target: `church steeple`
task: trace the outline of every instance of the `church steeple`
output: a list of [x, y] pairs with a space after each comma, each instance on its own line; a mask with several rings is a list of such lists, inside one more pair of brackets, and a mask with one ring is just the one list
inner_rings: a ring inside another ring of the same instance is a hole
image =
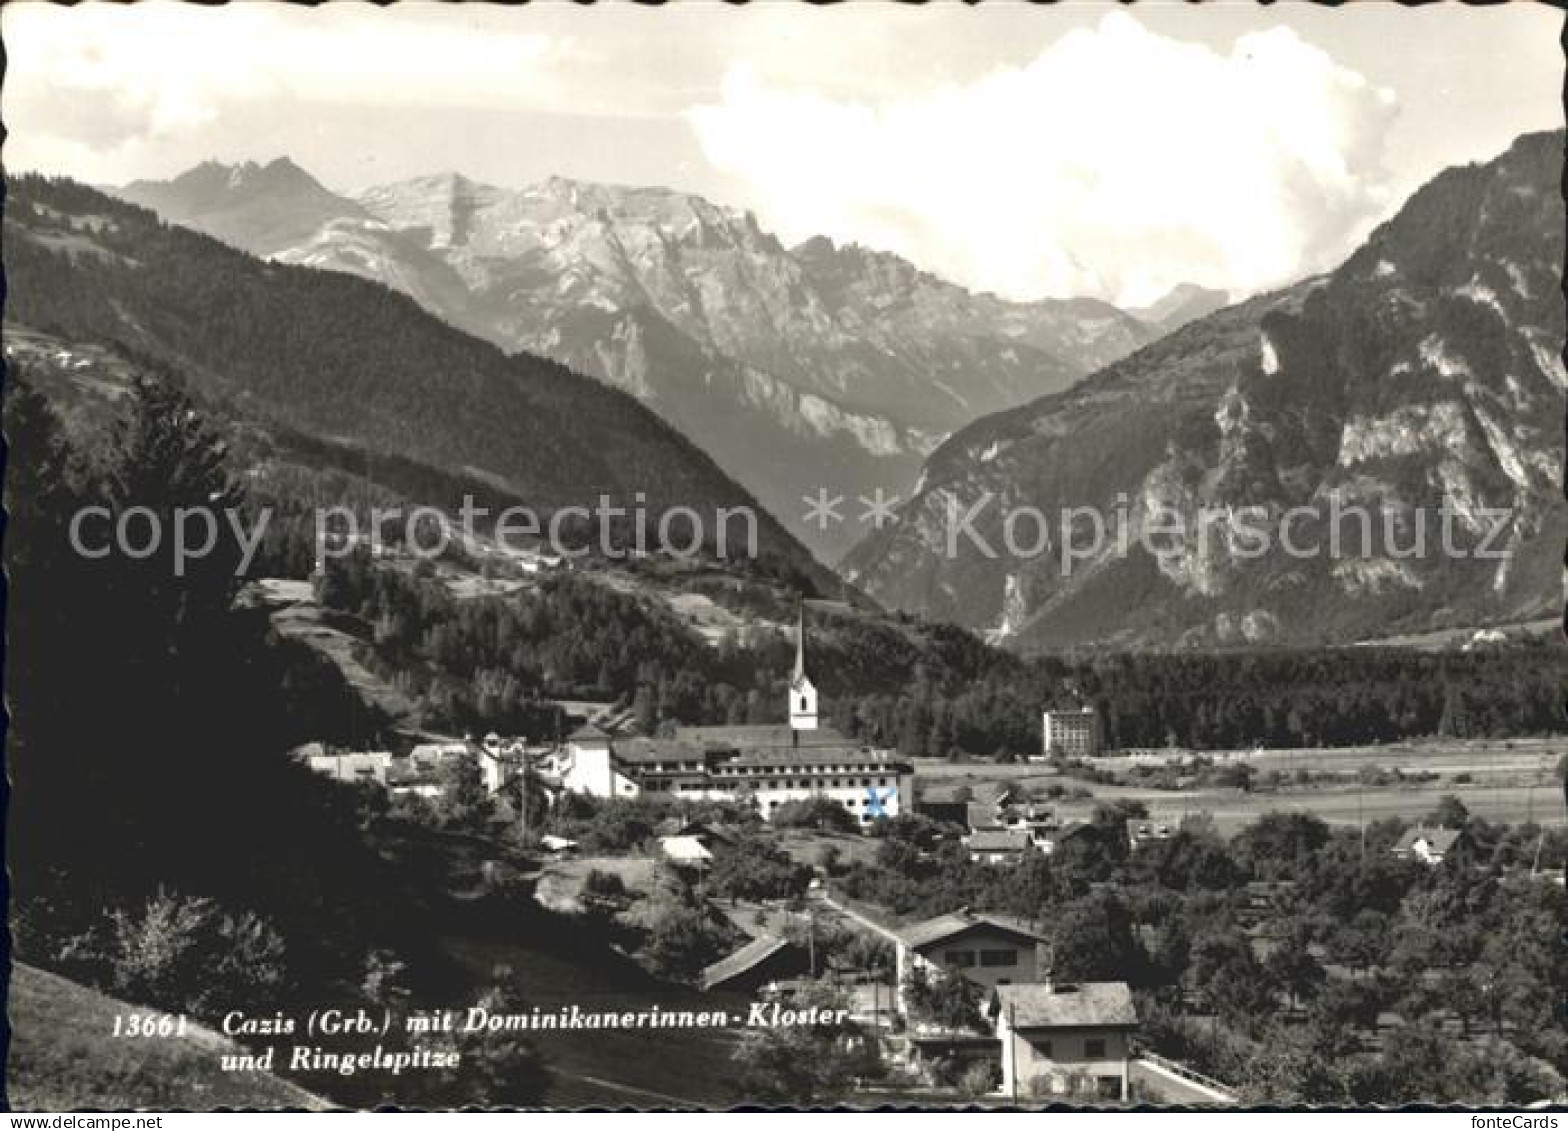
[[817, 702], [817, 692], [806, 671], [805, 654], [806, 639], [803, 602], [797, 598], [797, 643], [795, 663], [789, 688], [789, 718], [792, 731], [816, 730], [818, 725]]

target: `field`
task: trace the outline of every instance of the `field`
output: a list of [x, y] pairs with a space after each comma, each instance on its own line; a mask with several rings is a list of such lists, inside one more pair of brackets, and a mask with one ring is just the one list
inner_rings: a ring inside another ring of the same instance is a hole
[[[917, 774], [922, 780], [962, 783], [973, 787], [1002, 786], [1019, 793], [1055, 785], [1090, 790], [1091, 798], [1052, 802], [1064, 819], [1087, 819], [1097, 803], [1122, 799], [1143, 801], [1154, 817], [1175, 820], [1190, 814], [1208, 813], [1227, 835], [1272, 810], [1309, 811], [1332, 823], [1352, 825], [1391, 816], [1414, 822], [1432, 811], [1443, 795], [1456, 795], [1473, 814], [1491, 820], [1563, 824], [1565, 820], [1560, 788], [1552, 773], [1568, 748], [1568, 739], [1443, 741], [1329, 749], [1252, 751], [1206, 754], [1216, 762], [1243, 762], [1261, 770], [1353, 775], [1368, 767], [1389, 771], [1437, 773], [1434, 780], [1361, 786], [1349, 781], [1253, 792], [1208, 787], [1176, 791], [1141, 785], [1100, 785], [1065, 775], [1046, 765], [966, 763], [917, 760]], [[1095, 767], [1122, 773], [1136, 762], [1162, 761], [1166, 754], [1094, 758]]]
[[194, 1024], [184, 1037], [152, 1039], [112, 1036], [115, 1015], [132, 1012], [135, 1007], [39, 969], [18, 963], [11, 970], [9, 1009], [12, 1037], [6, 1083], [12, 1111], [114, 1110], [173, 1107], [200, 1110], [229, 1107], [321, 1109], [329, 1106], [322, 1099], [268, 1073], [224, 1073], [219, 1068], [219, 1056], [238, 1047], [220, 1034]]

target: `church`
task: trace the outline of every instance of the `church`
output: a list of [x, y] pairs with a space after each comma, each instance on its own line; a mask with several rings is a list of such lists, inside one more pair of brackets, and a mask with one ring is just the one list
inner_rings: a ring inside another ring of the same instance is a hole
[[681, 727], [669, 738], [619, 738], [589, 728], [573, 734], [540, 774], [568, 790], [606, 797], [665, 796], [682, 799], [736, 801], [752, 804], [763, 818], [770, 818], [786, 803], [824, 797], [841, 805], [863, 826], [913, 810], [914, 768], [894, 752], [853, 741], [820, 722], [818, 692], [808, 673], [804, 609], [797, 612], [795, 662], [788, 687], [787, 724]]

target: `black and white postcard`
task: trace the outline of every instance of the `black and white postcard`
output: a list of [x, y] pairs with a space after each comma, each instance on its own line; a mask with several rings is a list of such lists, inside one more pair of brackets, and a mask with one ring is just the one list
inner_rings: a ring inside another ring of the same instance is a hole
[[1462, 1106], [1550, 1129], [1568, 1098], [1567, 736], [1563, 12], [1546, 5], [682, 3], [659, 5], [13, 3], [4, 7], [4, 359], [9, 1097], [11, 1111], [879, 1108], [1113, 1110]]

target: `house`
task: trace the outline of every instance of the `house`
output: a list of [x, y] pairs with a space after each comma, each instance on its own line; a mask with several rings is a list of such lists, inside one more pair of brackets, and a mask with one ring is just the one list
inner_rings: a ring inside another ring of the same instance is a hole
[[388, 773], [394, 762], [393, 754], [386, 751], [368, 751], [364, 752], [308, 753], [304, 761], [312, 771], [337, 781], [358, 784], [386, 785]]
[[1034, 982], [1040, 967], [1037, 951], [1047, 937], [1021, 921], [999, 915], [975, 913], [964, 909], [903, 928], [899, 933], [896, 951], [898, 984], [902, 987], [913, 971], [956, 971], [970, 981], [989, 988], [1013, 982]]
[[579, 728], [567, 737], [566, 747], [547, 764], [546, 773], [557, 780], [562, 788], [569, 792], [588, 794], [603, 798], [634, 798], [641, 792], [637, 781], [626, 773], [615, 758], [610, 735], [590, 724]]
[[1023, 858], [1026, 853], [1037, 850], [1034, 839], [1028, 831], [997, 829], [977, 831], [962, 839], [972, 860], [979, 863], [992, 864], [1010, 863]]
[[739, 834], [733, 827], [701, 821], [670, 818], [660, 822], [654, 830], [661, 838], [678, 837], [694, 839], [711, 852], [718, 845], [734, 847], [739, 841]]
[[1414, 859], [1433, 866], [1441, 864], [1462, 836], [1462, 830], [1416, 826], [1406, 831], [1395, 844], [1392, 851], [1398, 859]]
[[706, 968], [701, 972], [700, 985], [704, 991], [728, 991], [754, 993], [771, 984], [794, 978], [807, 972], [808, 958], [798, 947], [781, 938], [765, 935], [753, 940], [734, 953]]
[[924, 783], [915, 799], [915, 812], [938, 822], [962, 826], [967, 824], [968, 806], [974, 798], [971, 786], [959, 783]]
[[1137, 1028], [1137, 1016], [1130, 989], [1124, 982], [1002, 984], [994, 988], [987, 1011], [1000, 1042], [1004, 1092], [1015, 1099], [1073, 1095], [1120, 1101], [1129, 1100], [1130, 1041]]
[[665, 836], [659, 840], [661, 854], [675, 865], [702, 869], [712, 863], [713, 855], [697, 836]]
[[1149, 844], [1170, 839], [1175, 830], [1168, 822], [1154, 820], [1128, 819], [1126, 823], [1126, 830], [1130, 849], [1135, 851]]

